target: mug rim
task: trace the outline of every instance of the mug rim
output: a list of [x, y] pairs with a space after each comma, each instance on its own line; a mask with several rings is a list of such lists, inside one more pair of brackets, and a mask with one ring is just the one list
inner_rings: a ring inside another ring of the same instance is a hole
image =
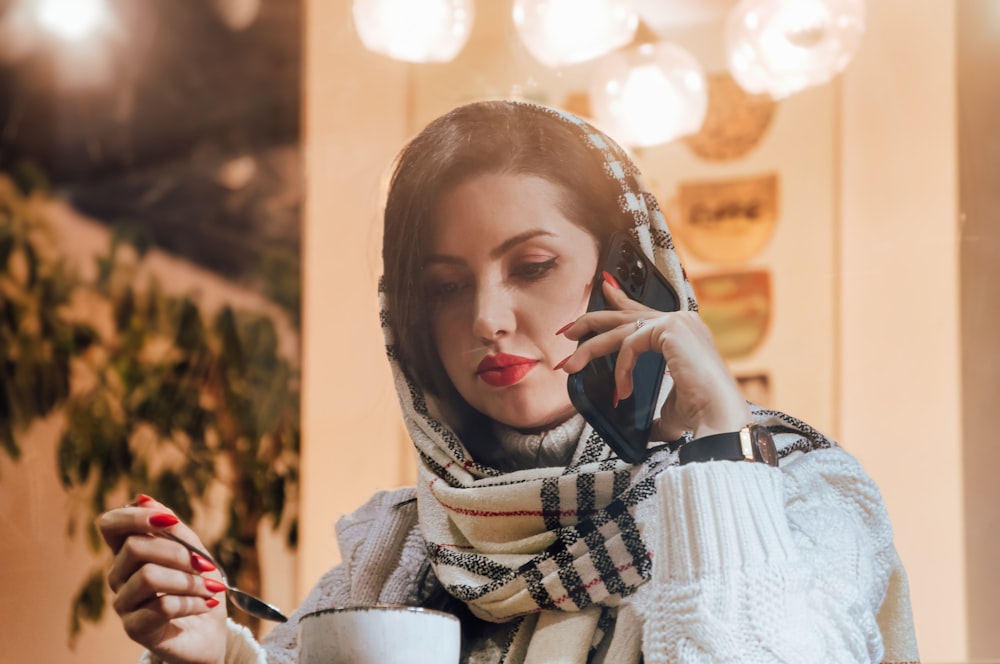
[[353, 605], [341, 607], [330, 607], [309, 612], [301, 616], [300, 622], [308, 618], [318, 617], [329, 614], [357, 612], [377, 610], [382, 611], [420, 613], [445, 618], [456, 622], [460, 622], [458, 617], [451, 613], [439, 610], [415, 606], [384, 603], [362, 605]]

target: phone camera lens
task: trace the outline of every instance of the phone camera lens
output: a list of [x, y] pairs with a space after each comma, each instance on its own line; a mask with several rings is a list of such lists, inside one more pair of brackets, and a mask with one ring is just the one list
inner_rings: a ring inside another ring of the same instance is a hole
[[629, 277], [629, 270], [627, 264], [618, 264], [616, 271], [620, 281], [625, 282]]
[[635, 283], [640, 284], [645, 283], [647, 268], [641, 260], [635, 262], [631, 270], [631, 278]]

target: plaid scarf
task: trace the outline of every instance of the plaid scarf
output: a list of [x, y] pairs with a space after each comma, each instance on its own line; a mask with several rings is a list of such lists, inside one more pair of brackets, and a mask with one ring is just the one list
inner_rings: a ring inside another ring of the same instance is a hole
[[[516, 622], [495, 660], [503, 662], [550, 661], [557, 647], [561, 661], [586, 661], [599, 647], [624, 604], [651, 577], [652, 553], [642, 534], [642, 514], [655, 497], [655, 475], [676, 460], [666, 447], [654, 452], [641, 464], [633, 466], [617, 458], [590, 425], [585, 426], [572, 459], [566, 467], [536, 468], [504, 473], [476, 461], [447, 422], [438, 405], [404, 375], [394, 357], [393, 336], [382, 301], [383, 328], [406, 426], [419, 454], [418, 505], [420, 522], [435, 575], [450, 594], [466, 603], [476, 616], [492, 622]], [[632, 234], [681, 296], [681, 310], [697, 310], [694, 295], [676, 253], [664, 216], [652, 194], [642, 188], [637, 167], [618, 145], [584, 121], [562, 111], [524, 104], [539, 113], [547, 113], [575, 128], [581, 139], [601, 158], [605, 173], [620, 185], [619, 205], [634, 219]], [[782, 452], [828, 446], [832, 443], [806, 425], [779, 413], [758, 410], [754, 418], [773, 427]], [[638, 639], [632, 639], [617, 653], [605, 651], [604, 660], [624, 663], [639, 660]]]

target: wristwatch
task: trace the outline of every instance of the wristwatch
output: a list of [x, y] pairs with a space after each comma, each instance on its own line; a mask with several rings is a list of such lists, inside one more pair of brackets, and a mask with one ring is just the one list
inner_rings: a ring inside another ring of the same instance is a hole
[[679, 463], [683, 465], [687, 463], [722, 460], [761, 462], [771, 466], [777, 466], [778, 462], [776, 449], [772, 435], [766, 427], [751, 423], [743, 427], [739, 431], [710, 435], [695, 439], [681, 446], [678, 452]]

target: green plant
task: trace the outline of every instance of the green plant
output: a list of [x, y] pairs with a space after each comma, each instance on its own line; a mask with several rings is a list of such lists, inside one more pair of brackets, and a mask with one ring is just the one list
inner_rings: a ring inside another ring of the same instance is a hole
[[21, 452], [19, 436], [32, 421], [49, 414], [69, 396], [71, 358], [89, 347], [96, 339], [96, 333], [88, 323], [68, 321], [62, 314], [73, 290], [80, 287], [80, 279], [58, 254], [56, 241], [44, 219], [42, 190], [24, 191], [12, 179], [0, 174], [0, 446], [13, 459], [19, 459]]
[[[0, 251], [6, 234], [17, 238], [13, 246], [29, 257], [27, 271], [0, 254], [0, 287], [18, 295], [8, 307], [6, 294], [0, 333], [3, 343], [3, 387], [0, 396], [0, 434], [11, 457], [17, 459], [19, 434], [32, 419], [63, 407], [67, 424], [59, 442], [57, 461], [61, 483], [79, 500], [67, 523], [71, 536], [83, 528], [88, 543], [100, 558], [72, 601], [70, 633], [75, 636], [86, 622], [100, 620], [105, 608], [106, 553], [94, 522], [120, 496], [147, 493], [169, 505], [185, 520], [192, 520], [200, 510], [222, 512], [225, 527], [210, 547], [235, 584], [255, 594], [261, 592], [257, 534], [264, 519], [285, 532], [289, 547], [296, 547], [297, 527], [294, 496], [298, 486], [299, 392], [297, 365], [282, 356], [274, 322], [266, 315], [223, 307], [209, 316], [192, 296], [167, 294], [155, 278], [140, 279], [141, 260], [148, 245], [133, 229], [114, 234], [107, 254], [98, 257], [96, 278], [89, 284], [76, 277], [49, 244], [42, 247], [44, 219], [26, 213], [28, 200], [0, 179]], [[29, 314], [39, 317], [39, 325], [24, 326]]]

